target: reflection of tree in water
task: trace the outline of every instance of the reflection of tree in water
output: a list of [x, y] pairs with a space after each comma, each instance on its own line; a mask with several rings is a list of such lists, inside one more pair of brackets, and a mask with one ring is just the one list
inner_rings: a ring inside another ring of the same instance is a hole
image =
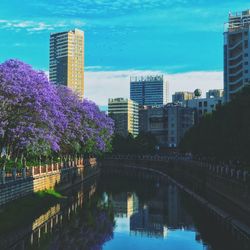
[[138, 181], [138, 177], [132, 177], [134, 176], [128, 177], [130, 178], [116, 176], [115, 178], [113, 177], [106, 176], [102, 178], [100, 178], [100, 182], [98, 184], [98, 191], [101, 195], [104, 189], [107, 193], [114, 195], [124, 193], [124, 192], [129, 193], [136, 193], [137, 196], [140, 197], [140, 203], [144, 203], [151, 199], [158, 191], [158, 189], [156, 185], [158, 183], [154, 180], [149, 180], [139, 179]]
[[51, 244], [49, 249], [58, 250], [65, 250], [69, 249], [74, 250], [82, 249], [87, 250], [95, 250], [102, 249], [102, 245], [107, 241], [111, 240], [113, 236], [114, 218], [113, 209], [110, 203], [106, 204], [101, 203], [96, 196], [86, 203], [82, 209], [78, 211], [76, 215], [65, 225], [57, 232]]

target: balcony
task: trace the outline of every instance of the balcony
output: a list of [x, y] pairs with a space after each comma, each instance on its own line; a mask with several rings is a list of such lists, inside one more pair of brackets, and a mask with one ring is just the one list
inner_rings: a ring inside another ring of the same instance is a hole
[[241, 62], [235, 67], [231, 67], [229, 70], [229, 72], [230, 76], [234, 76], [234, 75], [238, 74], [239, 71], [243, 69], [243, 63]]
[[241, 45], [237, 47], [233, 50], [229, 50], [229, 57], [232, 58], [236, 57], [237, 56], [242, 53], [242, 43]]
[[234, 42], [230, 43], [229, 44], [228, 50], [229, 48], [229, 50], [233, 50], [239, 46], [240, 44], [242, 49], [242, 38], [239, 38], [241, 39], [237, 39], [239, 40], [237, 41], [233, 43]]
[[230, 76], [229, 79], [230, 84], [233, 84], [243, 78], [243, 71], [240, 72], [240, 73], [235, 76]]
[[229, 58], [229, 66], [233, 66], [241, 62], [242, 62], [243, 58], [242, 53], [242, 51], [239, 55], [231, 58]]
[[243, 85], [243, 80], [241, 80], [235, 84], [230, 84], [229, 87], [229, 91], [232, 93], [236, 93]]

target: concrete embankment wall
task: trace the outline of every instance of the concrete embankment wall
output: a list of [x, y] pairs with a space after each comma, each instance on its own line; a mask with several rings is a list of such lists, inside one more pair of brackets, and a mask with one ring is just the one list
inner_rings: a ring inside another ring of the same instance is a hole
[[32, 170], [32, 175], [25, 178], [22, 178], [11, 181], [8, 181], [4, 184], [0, 184], [0, 206], [1, 206], [9, 202], [36, 192], [48, 189], [52, 189], [56, 188], [61, 189], [69, 187], [74, 184], [80, 183], [85, 178], [87, 174], [91, 174], [91, 170], [97, 167], [96, 160], [94, 159], [89, 160], [91, 161], [73, 162], [64, 167], [50, 168], [50, 172], [47, 166], [44, 172], [41, 167]]
[[[196, 166], [193, 168], [185, 164], [184, 165], [179, 162], [172, 162], [136, 160], [112, 159], [107, 159], [102, 162], [101, 167], [103, 172], [115, 174], [121, 174], [125, 176], [141, 176], [143, 172], [148, 173], [146, 177], [153, 176], [158, 179], [167, 179], [174, 183], [191, 198], [212, 218], [223, 228], [232, 235], [232, 237], [239, 241], [242, 249], [249, 249], [250, 243], [250, 229], [248, 221], [249, 214], [248, 211], [250, 208], [247, 206], [248, 202], [248, 197], [246, 194], [247, 182], [245, 185], [239, 184], [237, 192], [242, 188], [245, 192], [240, 201], [235, 199], [235, 194], [229, 197], [231, 187], [226, 187], [232, 180], [225, 181], [220, 185], [224, 185], [224, 188], [220, 190], [211, 189], [210, 187], [214, 181], [212, 176], [207, 176], [203, 171], [202, 176], [204, 177], [200, 180], [201, 169], [194, 170], [198, 167]], [[211, 194], [212, 192], [219, 202]], [[237, 185], [236, 181], [233, 185]]]
[[68, 221], [71, 217], [75, 215], [78, 207], [82, 207], [84, 201], [90, 197], [95, 193], [96, 189], [96, 181], [95, 177], [99, 172], [99, 168], [94, 168], [91, 172], [84, 176], [83, 180], [79, 184], [75, 183], [74, 184], [76, 188], [77, 195], [74, 196], [74, 200], [69, 203], [72, 205], [67, 205], [65, 206], [59, 203], [48, 209], [48, 211], [40, 215], [35, 219], [31, 221], [28, 218], [27, 225], [21, 228], [17, 228], [13, 232], [0, 235], [0, 249], [2, 250], [6, 249], [10, 250], [25, 249], [30, 249], [31, 245], [33, 250], [39, 247], [42, 239], [45, 235], [45, 237], [49, 234], [53, 234], [55, 228], [59, 228], [63, 225], [63, 221]]
[[250, 178], [249, 173], [245, 174], [241, 173], [238, 171], [221, 166], [214, 166], [194, 161], [180, 160], [139, 159], [106, 159], [103, 161], [106, 165], [115, 163], [116, 165], [124, 164], [129, 166], [133, 166], [150, 168], [164, 172], [197, 193], [206, 198], [222, 200], [224, 204], [227, 203], [230, 205], [231, 212], [240, 214], [241, 213], [244, 220], [246, 220], [250, 226]]

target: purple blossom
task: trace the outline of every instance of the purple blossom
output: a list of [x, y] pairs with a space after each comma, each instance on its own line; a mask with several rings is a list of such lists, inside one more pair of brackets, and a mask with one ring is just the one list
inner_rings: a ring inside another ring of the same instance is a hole
[[112, 120], [105, 114], [101, 112], [97, 106], [93, 102], [86, 100], [82, 101], [69, 89], [63, 86], [57, 86], [50, 83], [43, 72], [34, 70], [28, 65], [17, 60], [8, 60], [0, 65], [0, 150], [6, 148], [10, 157], [20, 157], [21, 154], [29, 155], [31, 153], [41, 155], [51, 152], [58, 152], [62, 154], [66, 153], [73, 154], [77, 152], [90, 152], [95, 153], [107, 151], [109, 147], [114, 125]]

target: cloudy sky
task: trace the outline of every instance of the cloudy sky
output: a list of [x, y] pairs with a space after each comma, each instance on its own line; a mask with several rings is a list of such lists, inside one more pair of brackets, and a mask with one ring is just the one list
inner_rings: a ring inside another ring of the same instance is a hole
[[121, 96], [128, 97], [129, 93], [129, 76], [161, 73], [166, 74], [166, 78], [170, 84], [170, 94], [178, 90], [193, 90], [200, 87], [204, 92], [210, 88], [223, 88], [223, 34], [224, 24], [227, 20], [229, 11], [234, 12], [250, 8], [249, 0], [129, 0], [8, 0], [0, 0], [0, 29], [1, 33], [0, 46], [0, 63], [9, 58], [18, 58], [30, 64], [35, 68], [48, 71], [49, 47], [49, 33], [79, 28], [85, 31], [85, 71], [86, 97], [95, 101], [100, 105], [107, 105], [107, 97], [117, 97]]

